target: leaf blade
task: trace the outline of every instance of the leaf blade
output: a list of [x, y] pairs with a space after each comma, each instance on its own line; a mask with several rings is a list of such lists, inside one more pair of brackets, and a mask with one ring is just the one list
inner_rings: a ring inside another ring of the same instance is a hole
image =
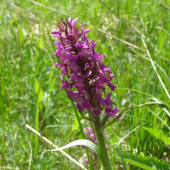
[[93, 150], [102, 161], [101, 156], [101, 155], [98, 147], [92, 142], [88, 140], [84, 139], [79, 139], [81, 140], [77, 140], [70, 143], [62, 147], [57, 149], [47, 150], [45, 151], [57, 151], [69, 148], [69, 147], [78, 146], [83, 146], [81, 145], [86, 146]]

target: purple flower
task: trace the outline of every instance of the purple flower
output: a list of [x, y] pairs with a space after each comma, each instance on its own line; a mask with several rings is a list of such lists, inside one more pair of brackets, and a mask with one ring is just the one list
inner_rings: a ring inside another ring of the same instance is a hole
[[80, 110], [84, 111], [84, 109], [87, 105], [88, 107], [88, 102], [82, 99], [81, 99], [77, 101], [76, 107]]
[[101, 99], [100, 103], [101, 105], [105, 105], [108, 106], [113, 104], [114, 103], [110, 100], [108, 99], [110, 99], [112, 94], [111, 93], [107, 94], [107, 96], [103, 99]]
[[81, 71], [80, 67], [75, 65], [68, 66], [69, 70], [70, 68], [70, 73], [73, 73], [75, 75], [78, 73], [82, 72]]
[[71, 86], [68, 81], [65, 81], [62, 77], [60, 78], [63, 83], [60, 88], [61, 89], [65, 88], [66, 89], [70, 89], [71, 87]]
[[88, 158], [84, 158], [86, 159], [83, 159], [87, 165], [88, 161]]
[[112, 117], [116, 117], [117, 113], [119, 109], [117, 108], [112, 108], [112, 106], [113, 102], [110, 100], [111, 96], [111, 93], [107, 94], [107, 96], [105, 98], [101, 99], [100, 104], [105, 106], [105, 111], [108, 115]]
[[117, 115], [118, 108], [112, 108], [113, 102], [110, 100], [111, 96], [110, 92], [103, 100], [102, 97], [106, 87], [110, 87], [111, 90], [115, 90], [115, 85], [111, 81], [114, 76], [109, 68], [105, 66], [102, 60], [105, 54], [99, 55], [94, 48], [98, 44], [93, 41], [89, 41], [87, 34], [91, 29], [84, 29], [80, 23], [81, 31], [76, 26], [78, 18], [73, 20], [70, 18], [65, 20], [67, 21], [62, 20], [62, 23], [58, 22], [59, 30], [55, 30], [50, 33], [56, 38], [60, 41], [55, 43], [56, 47], [57, 45], [56, 55], [60, 61], [54, 64], [60, 68], [63, 76], [68, 77], [65, 80], [61, 78], [62, 82], [61, 89], [65, 89], [69, 98], [74, 102], [77, 108], [81, 111], [85, 111], [91, 114], [95, 117], [102, 113], [105, 107], [105, 113], [112, 117]]
[[82, 82], [78, 83], [76, 83], [75, 86], [77, 89], [79, 94], [80, 94], [87, 89], [87, 85]]
[[95, 134], [94, 136], [93, 129], [89, 127], [85, 127], [87, 128], [84, 128], [84, 133], [86, 134], [88, 139], [95, 143], [96, 141]]
[[[92, 128], [88, 127], [86, 127], [85, 129], [84, 127], [84, 132], [89, 140], [95, 144], [96, 146], [97, 144], [97, 143], [95, 135]], [[98, 162], [97, 156], [93, 150], [92, 152], [92, 157], [95, 168], [97, 168], [96, 166], [97, 164], [97, 160]], [[86, 162], [84, 163], [88, 163], [88, 158], [82, 159]], [[108, 147], [106, 143], [106, 148], [108, 151]], [[105, 138], [106, 139], [107, 139], [106, 135]]]
[[117, 111], [118, 113], [119, 108], [115, 107], [117, 108], [112, 108], [110, 104], [109, 106], [107, 106], [105, 107], [105, 111], [108, 115], [112, 117], [116, 117], [117, 115]]
[[83, 24], [80, 24], [81, 28], [81, 35], [80, 33], [79, 38], [83, 38], [85, 34], [86, 34], [91, 30], [89, 29], [85, 30], [82, 25]]
[[61, 70], [63, 76], [68, 74], [67, 73], [67, 72], [65, 64], [62, 63], [62, 62], [58, 62], [54, 65], [57, 66], [62, 69]]
[[95, 108], [91, 110], [93, 111], [92, 112], [94, 116], [96, 116], [101, 113], [102, 113], [102, 111], [96, 108]]

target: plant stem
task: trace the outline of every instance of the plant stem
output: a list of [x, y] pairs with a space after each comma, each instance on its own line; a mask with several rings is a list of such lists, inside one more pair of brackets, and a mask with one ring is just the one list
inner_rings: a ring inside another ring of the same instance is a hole
[[102, 158], [102, 162], [104, 166], [105, 170], [112, 170], [111, 164], [109, 158], [108, 153], [106, 147], [106, 145], [104, 139], [103, 132], [99, 132], [100, 130], [100, 116], [99, 118], [97, 115], [96, 120], [94, 123], [94, 129], [95, 135], [97, 142], [98, 147]]

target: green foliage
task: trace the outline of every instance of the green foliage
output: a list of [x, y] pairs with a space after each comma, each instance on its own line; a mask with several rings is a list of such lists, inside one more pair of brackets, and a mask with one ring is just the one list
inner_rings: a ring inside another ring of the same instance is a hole
[[[71, 1], [65, 0], [41, 0], [37, 1], [7, 0], [0, 0], [0, 8], [0, 100], [0, 165], [2, 168], [19, 169], [59, 169], [63, 170], [68, 169], [78, 169], [74, 163], [67, 159], [57, 152], [47, 153], [41, 153], [49, 148], [45, 143], [29, 131], [25, 129], [25, 124], [28, 124], [58, 146], [63, 146], [73, 141], [82, 139], [82, 133], [80, 130], [78, 122], [70, 102], [64, 90], [59, 89], [61, 84], [60, 79], [61, 72], [53, 65], [58, 61], [53, 52], [57, 49], [51, 42], [55, 41], [50, 35], [50, 31], [57, 29], [57, 20], [61, 21], [61, 17], [65, 18], [70, 16], [73, 18], [79, 17], [78, 23], [82, 23], [86, 29], [90, 28], [89, 39], [99, 43], [95, 50], [100, 54], [106, 54], [104, 61], [107, 66], [110, 61], [110, 68], [115, 76], [112, 82], [118, 87], [113, 93], [112, 99], [115, 106], [119, 107], [121, 111], [126, 105], [130, 101], [129, 109], [125, 112], [124, 118], [106, 129], [105, 134], [110, 138], [106, 140], [109, 149], [109, 153], [112, 158], [112, 163], [113, 169], [121, 169], [123, 162], [118, 161], [114, 161], [117, 151], [115, 148], [115, 143], [119, 143], [120, 150], [127, 151], [135, 154], [134, 159], [132, 154], [128, 154], [130, 158], [129, 160], [127, 155], [123, 157], [127, 168], [133, 170], [139, 169], [134, 163], [138, 163], [151, 167], [150, 164], [157, 166], [154, 162], [153, 158], [157, 158], [155, 162], [165, 161], [169, 162], [170, 158], [168, 145], [170, 120], [169, 115], [170, 105], [170, 101], [155, 72], [141, 40], [142, 36], [149, 52], [159, 74], [169, 94], [170, 74], [170, 65], [169, 58], [170, 50], [169, 46], [170, 14], [169, 10], [170, 4], [170, 0], [162, 1], [151, 1], [109, 0], [105, 1], [101, 0], [75, 0]], [[82, 160], [82, 158], [86, 158], [85, 149], [69, 148], [65, 151], [77, 160]], [[84, 128], [91, 125], [79, 115], [79, 120]], [[138, 108], [137, 106], [149, 102], [161, 102], [164, 104], [144, 105]], [[141, 161], [145, 159], [139, 155], [142, 153], [147, 157], [147, 165]], [[126, 165], [126, 160], [131, 161], [131, 163]]]
[[147, 131], [156, 137], [169, 145], [170, 145], [170, 137], [166, 137], [161, 131], [151, 128], [145, 128]]
[[164, 169], [168, 170], [170, 169], [170, 165], [165, 161], [164, 161], [154, 158], [148, 156], [144, 156], [128, 153], [121, 153], [121, 155], [118, 155], [118, 158], [122, 158], [121, 157], [127, 162], [130, 164], [134, 165], [140, 168], [148, 170], [160, 170]]

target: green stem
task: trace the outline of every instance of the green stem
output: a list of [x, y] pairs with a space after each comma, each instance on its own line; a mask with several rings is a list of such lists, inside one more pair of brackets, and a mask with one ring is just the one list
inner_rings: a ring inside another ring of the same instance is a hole
[[108, 153], [106, 147], [106, 145], [104, 139], [103, 132], [99, 132], [100, 128], [100, 116], [99, 118], [97, 115], [96, 120], [94, 123], [94, 127], [95, 135], [97, 142], [98, 147], [102, 158], [102, 162], [104, 166], [105, 170], [112, 170], [111, 164], [109, 158]]

